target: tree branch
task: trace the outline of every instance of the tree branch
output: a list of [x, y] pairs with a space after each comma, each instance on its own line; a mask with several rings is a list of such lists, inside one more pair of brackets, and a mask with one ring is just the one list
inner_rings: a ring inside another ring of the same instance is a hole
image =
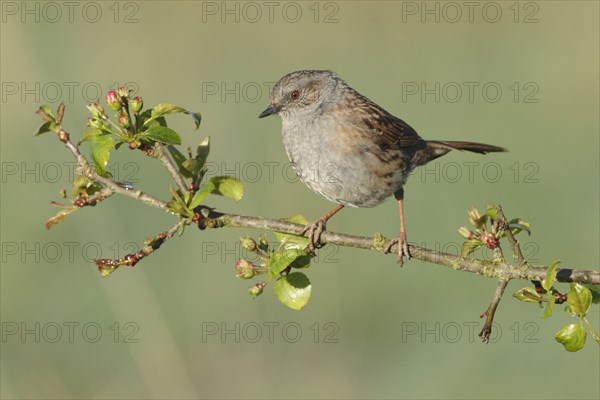
[[74, 156], [79, 166], [79, 174], [80, 174], [89, 180], [102, 185], [119, 194], [142, 202], [154, 207], [161, 209], [166, 210], [166, 203], [151, 196], [139, 190], [129, 189], [122, 185], [108, 178], [103, 177], [97, 174], [96, 170], [89, 164], [87, 160], [80, 151], [78, 146], [71, 142], [69, 135], [66, 131], [62, 130], [59, 133], [59, 138], [72, 153]]
[[517, 260], [518, 266], [522, 268], [526, 268], [527, 264], [525, 259], [521, 251], [520, 246], [513, 234], [508, 226], [507, 220], [504, 214], [500, 205], [497, 205], [496, 208], [498, 216], [498, 221], [505, 226], [501, 226], [504, 230], [504, 235], [507, 239], [510, 245], [514, 255]]
[[484, 314], [482, 314], [486, 316], [486, 321], [479, 335], [484, 343], [488, 344], [491, 334], [493, 321], [495, 314], [497, 308], [501, 299], [505, 289], [510, 279], [500, 279], [493, 297], [492, 301], [490, 305]]
[[[508, 280], [512, 279], [541, 280], [545, 279], [547, 266], [529, 266], [526, 270], [521, 270], [504, 261], [484, 260], [462, 257], [412, 245], [409, 245], [412, 258], [429, 262], [457, 270], [474, 273], [492, 278]], [[199, 222], [200, 228], [240, 227], [257, 229], [299, 235], [305, 226], [298, 224], [279, 220], [217, 212], [207, 207], [200, 206], [200, 213], [203, 217]], [[387, 239], [381, 235], [377, 234], [372, 237], [349, 235], [328, 231], [324, 231], [320, 242], [374, 251], [383, 252], [383, 247]], [[562, 282], [573, 282], [591, 284], [600, 284], [600, 272], [588, 270], [576, 270], [563, 268], [558, 270], [557, 281]]]
[[138, 252], [128, 254], [121, 258], [117, 259], [98, 259], [94, 261], [103, 277], [107, 276], [119, 267], [125, 265], [133, 267], [140, 261], [153, 253], [161, 247], [164, 242], [171, 238], [185, 225], [190, 223], [190, 219], [180, 219], [176, 224], [166, 231], [158, 234], [144, 242], [145, 246]]
[[181, 191], [184, 195], [188, 193], [188, 189], [183, 179], [179, 173], [177, 167], [173, 163], [170, 157], [165, 151], [165, 149], [163, 145], [157, 142], [154, 147], [157, 156], [170, 174], [173, 179]]

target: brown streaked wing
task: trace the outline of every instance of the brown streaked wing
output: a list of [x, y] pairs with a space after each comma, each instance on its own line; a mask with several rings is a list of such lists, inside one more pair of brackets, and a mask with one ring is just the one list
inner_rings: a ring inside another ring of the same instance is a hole
[[420, 147], [424, 146], [425, 142], [412, 127], [402, 120], [394, 116], [379, 106], [357, 92], [355, 92], [354, 103], [351, 107], [347, 107], [349, 102], [344, 102], [345, 109], [343, 123], [351, 124], [361, 131], [370, 133], [375, 137], [373, 138], [380, 146], [399, 149], [400, 148], [406, 148], [415, 146]]

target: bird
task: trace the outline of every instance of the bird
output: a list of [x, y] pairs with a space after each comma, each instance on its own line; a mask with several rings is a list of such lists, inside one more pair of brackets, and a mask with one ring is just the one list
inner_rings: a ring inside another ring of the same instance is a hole
[[299, 70], [285, 75], [276, 83], [271, 92], [268, 106], [258, 117], [262, 118], [275, 114], [280, 116], [282, 123], [281, 136], [286, 153], [301, 181], [313, 191], [335, 203], [336, 207], [315, 221], [308, 223], [300, 234], [308, 236], [310, 252], [321, 246], [320, 239], [328, 220], [345, 207], [375, 207], [393, 195], [398, 205], [400, 225], [399, 235], [384, 246], [385, 254], [390, 252], [396, 243], [398, 262], [401, 266], [410, 256], [404, 219], [404, 186], [413, 170], [453, 150], [462, 150], [482, 154], [507, 151], [504, 147], [465, 141], [430, 140], [422, 139], [409, 124], [392, 114], [351, 87], [332, 70]]

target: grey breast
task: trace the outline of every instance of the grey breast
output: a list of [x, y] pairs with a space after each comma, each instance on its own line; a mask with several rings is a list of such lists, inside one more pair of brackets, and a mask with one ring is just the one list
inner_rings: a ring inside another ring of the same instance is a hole
[[376, 155], [358, 147], [355, 143], [349, 143], [341, 141], [335, 128], [333, 119], [322, 115], [318, 118], [308, 121], [291, 121], [284, 118], [282, 122], [282, 139], [287, 154], [299, 177], [310, 189], [335, 203], [353, 207], [372, 207], [378, 205], [400, 188], [404, 181], [401, 171], [394, 175], [387, 178], [393, 181], [389, 183], [383, 182], [374, 167], [377, 163]]

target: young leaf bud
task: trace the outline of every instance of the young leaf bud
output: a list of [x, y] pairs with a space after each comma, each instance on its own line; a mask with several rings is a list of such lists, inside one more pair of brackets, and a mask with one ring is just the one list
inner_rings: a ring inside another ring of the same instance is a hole
[[247, 250], [250, 251], [255, 251], [257, 247], [257, 245], [253, 238], [247, 237], [240, 237], [240, 242], [242, 247]]
[[118, 122], [120, 126], [126, 129], [129, 129], [130, 127], [130, 120], [128, 116], [126, 115], [122, 115], [118, 117]]
[[119, 97], [123, 98], [127, 98], [129, 95], [129, 91], [127, 87], [120, 87], [117, 89], [117, 93]]
[[137, 113], [142, 109], [143, 105], [143, 101], [141, 97], [137, 96], [132, 99], [127, 100], [129, 101], [129, 103], [130, 109], [135, 113]]

